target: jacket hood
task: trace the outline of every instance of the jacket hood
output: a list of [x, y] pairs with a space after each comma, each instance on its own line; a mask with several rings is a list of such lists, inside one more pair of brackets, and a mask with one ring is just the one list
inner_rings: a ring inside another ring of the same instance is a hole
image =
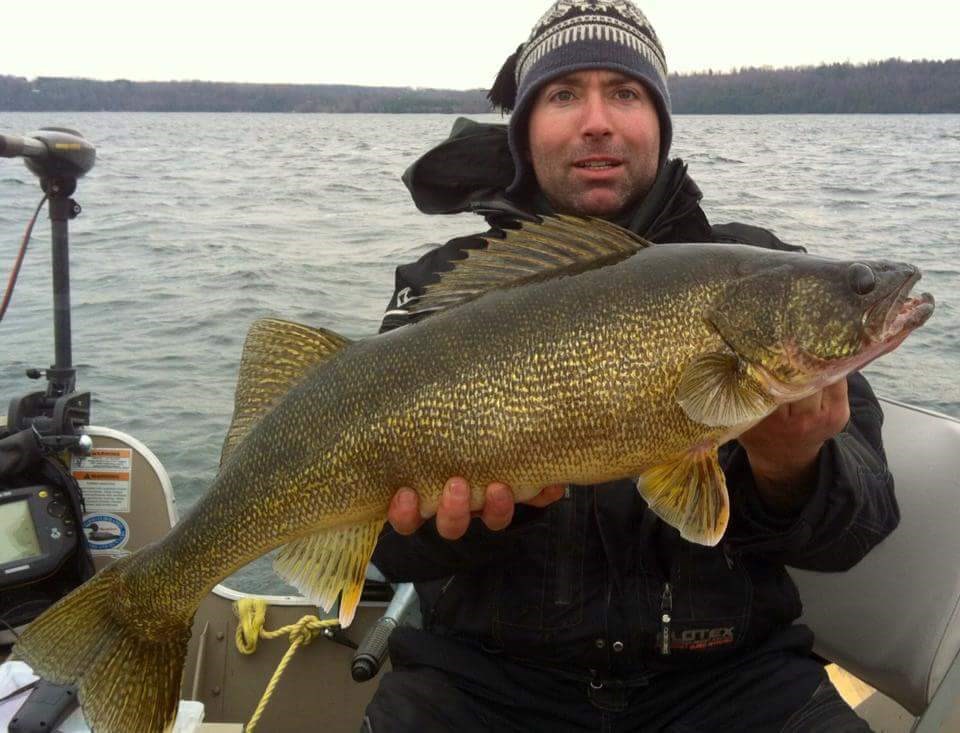
[[508, 143], [507, 125], [477, 122], [460, 116], [455, 122], [448, 139], [423, 155], [404, 172], [402, 179], [410, 192], [418, 209], [427, 214], [451, 214], [477, 210], [479, 204], [501, 197], [514, 178], [514, 166]]

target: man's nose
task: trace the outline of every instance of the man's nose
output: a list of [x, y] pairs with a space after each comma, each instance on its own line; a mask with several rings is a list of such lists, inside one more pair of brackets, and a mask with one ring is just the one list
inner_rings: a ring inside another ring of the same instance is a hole
[[605, 99], [600, 95], [592, 94], [587, 96], [583, 109], [583, 115], [581, 127], [581, 131], [584, 136], [595, 138], [607, 136], [612, 133], [608, 108]]

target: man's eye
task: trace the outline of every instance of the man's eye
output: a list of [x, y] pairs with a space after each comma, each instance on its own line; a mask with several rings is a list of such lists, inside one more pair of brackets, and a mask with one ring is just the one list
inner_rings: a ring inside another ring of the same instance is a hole
[[619, 88], [616, 93], [617, 98], [625, 101], [630, 100], [635, 100], [640, 98], [639, 93], [635, 89], [629, 88]]
[[568, 90], [558, 90], [552, 94], [552, 100], [560, 102], [567, 102], [572, 101], [574, 97], [573, 93]]

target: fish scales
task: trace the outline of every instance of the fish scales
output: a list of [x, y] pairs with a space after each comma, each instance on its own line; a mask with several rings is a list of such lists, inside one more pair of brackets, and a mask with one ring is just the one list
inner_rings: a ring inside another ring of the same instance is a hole
[[[168, 610], [178, 618], [224, 577], [277, 546], [318, 529], [384, 516], [392, 494], [402, 485], [418, 491], [425, 512], [435, 510], [444, 483], [452, 474], [466, 477], [473, 488], [472, 504], [481, 506], [484, 486], [495, 479], [510, 484], [520, 499], [530, 498], [543, 486], [555, 482], [598, 483], [632, 475], [704, 438], [703, 428], [687, 418], [671, 397], [685, 364], [693, 354], [721, 343], [699, 315], [723, 283], [716, 265], [691, 251], [653, 251], [615, 268], [494, 293], [404, 329], [352, 345], [321, 364], [260, 421], [196, 507], [190, 524], [180, 523], [162, 548], [142, 553], [130, 572], [135, 597], [152, 598], [155, 577], [180, 578], [178, 585], [192, 589], [189, 600], [169, 596]], [[683, 260], [684, 278], [664, 278], [658, 259], [674, 262]]]

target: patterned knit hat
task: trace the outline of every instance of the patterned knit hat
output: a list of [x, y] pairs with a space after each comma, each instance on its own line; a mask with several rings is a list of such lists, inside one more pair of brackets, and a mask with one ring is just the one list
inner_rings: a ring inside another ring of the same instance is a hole
[[572, 72], [589, 69], [602, 69], [622, 72], [644, 83], [656, 103], [660, 124], [660, 168], [665, 163], [672, 139], [671, 106], [667, 83], [667, 70], [664, 52], [654, 30], [645, 16], [633, 3], [626, 0], [607, 2], [600, 0], [557, 0], [536, 24], [529, 38], [505, 63], [488, 95], [491, 102], [504, 111], [513, 111], [509, 125], [509, 143], [517, 174], [506, 192], [515, 193], [532, 177], [532, 172], [526, 157], [528, 115], [537, 91], [547, 82]]

